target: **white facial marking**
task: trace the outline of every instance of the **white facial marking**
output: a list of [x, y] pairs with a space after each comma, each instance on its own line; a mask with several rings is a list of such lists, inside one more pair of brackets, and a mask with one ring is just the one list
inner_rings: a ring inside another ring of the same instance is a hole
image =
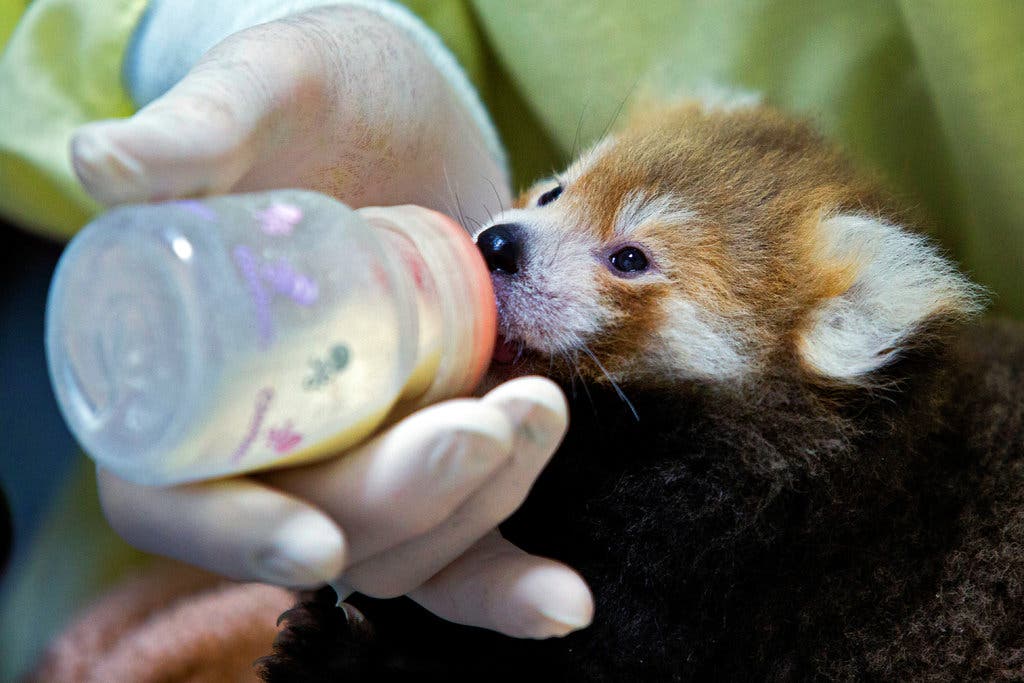
[[928, 239], [871, 217], [859, 215], [839, 215], [822, 221], [822, 259], [852, 261], [858, 270], [854, 283], [845, 293], [829, 300], [815, 312], [811, 328], [801, 341], [801, 351], [806, 361], [821, 374], [836, 378], [854, 380], [885, 365], [897, 355], [904, 340], [929, 315], [942, 310], [969, 316], [981, 310], [981, 289], [969, 281], [948, 262]]
[[668, 193], [657, 194], [641, 190], [633, 190], [625, 196], [617, 212], [614, 227], [614, 234], [620, 238], [627, 238], [640, 228], [649, 223], [683, 223], [693, 221], [697, 216], [696, 212], [688, 208], [681, 197]]
[[693, 378], [723, 380], [738, 377], [746, 371], [748, 363], [743, 353], [744, 342], [737, 332], [736, 326], [690, 301], [683, 299], [668, 302], [666, 323], [659, 336], [659, 343], [653, 345], [658, 365], [679, 379]]
[[[585, 339], [600, 332], [607, 321], [608, 310], [598, 290], [596, 254], [602, 246], [590, 227], [585, 207], [557, 199], [541, 208], [536, 206], [537, 199], [556, 185], [551, 183], [539, 186], [532, 192], [527, 208], [507, 210], [495, 217], [488, 226], [501, 223], [516, 223], [524, 228], [525, 240], [522, 265], [516, 276], [495, 278], [495, 287], [498, 297], [501, 331], [537, 351], [551, 353], [576, 352]], [[613, 148], [614, 138], [608, 136], [578, 158], [560, 179], [568, 188]]]
[[593, 255], [599, 245], [591, 232], [580, 227], [584, 218], [577, 210], [557, 202], [541, 208], [515, 209], [504, 212], [494, 219], [494, 223], [516, 223], [523, 227], [525, 238], [522, 261], [518, 274], [508, 277], [500, 276], [494, 279], [498, 300], [501, 331], [535, 350], [548, 353], [570, 352], [579, 347], [581, 340], [599, 331], [604, 323], [606, 312], [597, 288], [596, 265]]

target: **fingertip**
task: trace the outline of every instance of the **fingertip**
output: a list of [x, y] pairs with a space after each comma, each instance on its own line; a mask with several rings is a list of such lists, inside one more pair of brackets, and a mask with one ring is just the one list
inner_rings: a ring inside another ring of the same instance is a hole
[[326, 516], [316, 510], [306, 510], [289, 516], [270, 533], [269, 541], [253, 554], [253, 574], [262, 581], [288, 587], [311, 587], [328, 583], [340, 575], [344, 569], [347, 551], [345, 539], [341, 530]]
[[454, 399], [422, 410], [407, 419], [408, 430], [428, 430], [438, 433], [475, 440], [490, 442], [498, 449], [507, 451], [511, 449], [514, 437], [514, 429], [505, 412], [498, 407], [472, 399]]
[[553, 562], [538, 565], [523, 573], [513, 588], [513, 599], [521, 605], [521, 637], [540, 639], [563, 636], [589, 626], [593, 620], [594, 604], [590, 589], [579, 575], [567, 567]]
[[488, 392], [481, 400], [487, 405], [505, 405], [513, 403], [522, 403], [541, 408], [555, 417], [562, 418], [568, 418], [568, 404], [563, 392], [555, 383], [546, 378], [538, 376], [527, 376], [506, 382]]
[[543, 639], [563, 636], [590, 625], [594, 612], [594, 600], [589, 588], [581, 576], [569, 567], [552, 559], [531, 555], [508, 542], [495, 530], [482, 537], [457, 559], [409, 594], [411, 598], [439, 616], [454, 622], [490, 629], [515, 638]]
[[74, 134], [70, 143], [71, 162], [77, 176], [88, 193], [100, 202], [109, 205], [131, 202], [160, 201], [181, 197], [214, 194], [230, 191], [249, 170], [264, 150], [266, 129], [258, 130], [262, 110], [253, 111], [255, 104], [247, 100], [221, 79], [211, 76], [182, 83], [162, 98], [128, 118], [93, 122], [80, 127]]
[[96, 200], [109, 206], [135, 198], [139, 193], [139, 184], [144, 175], [141, 164], [126, 153], [115, 143], [111, 134], [111, 128], [121, 124], [117, 121], [101, 121], [84, 125], [75, 132], [70, 143], [70, 155], [74, 172], [88, 193]]
[[567, 403], [560, 389], [549, 380], [539, 377], [526, 377], [505, 383], [485, 395], [481, 400], [484, 404], [499, 408], [506, 414], [521, 442], [530, 445], [530, 452], [542, 456], [550, 456], [568, 429], [569, 416]]

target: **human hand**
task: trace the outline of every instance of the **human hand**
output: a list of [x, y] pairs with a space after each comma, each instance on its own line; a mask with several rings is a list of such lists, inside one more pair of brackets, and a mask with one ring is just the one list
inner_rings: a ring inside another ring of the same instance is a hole
[[110, 524], [131, 544], [242, 580], [256, 580], [291, 586], [309, 586], [338, 579], [362, 593], [383, 598], [405, 594], [445, 619], [495, 630], [514, 636], [539, 638], [565, 634], [590, 623], [594, 603], [585, 583], [573, 570], [552, 560], [531, 556], [502, 539], [494, 528], [518, 507], [561, 440], [567, 425], [567, 408], [561, 391], [547, 379], [528, 377], [508, 381], [479, 399], [456, 399], [420, 410], [341, 457], [315, 464], [246, 477], [167, 488], [144, 487], [121, 480], [108, 471], [99, 470], [100, 496]]
[[[79, 129], [70, 144], [74, 168], [87, 191], [102, 203], [113, 204], [295, 186], [324, 192], [355, 208], [370, 205], [417, 204], [459, 217], [465, 223], [481, 222], [510, 202], [510, 191], [498, 141], [470, 87], [452, 59], [426, 30], [417, 31], [401, 11], [387, 16], [364, 7], [341, 4], [316, 9], [238, 31], [213, 46], [179, 82], [128, 119], [93, 122]], [[174, 44], [189, 42], [188, 23], [180, 14], [188, 0], [162, 0], [139, 42], [156, 47], [140, 49], [151, 73], [140, 80], [159, 81], [164, 62], [175, 62]], [[196, 12], [218, 13], [216, 7], [194, 2]]]
[[[111, 525], [136, 546], [234, 577], [294, 586], [316, 584], [339, 577], [359, 591], [378, 596], [408, 594], [442, 617], [520, 636], [547, 637], [588, 624], [593, 602], [580, 576], [558, 563], [529, 556], [501, 539], [494, 529], [519, 504], [560, 440], [566, 421], [563, 397], [554, 386], [536, 378], [508, 384], [479, 400], [452, 401], [413, 414], [372, 441], [335, 460], [271, 474], [164, 489], [141, 488], [100, 469], [98, 476], [102, 500]], [[143, 201], [222, 192], [296, 186], [330, 193], [351, 205], [416, 203], [476, 221], [509, 199], [508, 183], [483, 130], [408, 36], [365, 9], [341, 6], [324, 8], [236, 33], [209, 51], [179, 84], [128, 120], [93, 123], [81, 129], [72, 143], [73, 164], [87, 189], [103, 203]]]

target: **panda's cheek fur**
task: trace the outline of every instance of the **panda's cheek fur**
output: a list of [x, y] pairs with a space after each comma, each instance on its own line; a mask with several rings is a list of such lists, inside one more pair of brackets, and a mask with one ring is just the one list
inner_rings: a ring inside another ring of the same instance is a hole
[[607, 312], [605, 328], [594, 343], [595, 351], [613, 363], [629, 361], [641, 353], [667, 322], [664, 304], [672, 294], [670, 284], [663, 282], [641, 282], [619, 278], [609, 274], [599, 279], [597, 287], [600, 300], [605, 302]]

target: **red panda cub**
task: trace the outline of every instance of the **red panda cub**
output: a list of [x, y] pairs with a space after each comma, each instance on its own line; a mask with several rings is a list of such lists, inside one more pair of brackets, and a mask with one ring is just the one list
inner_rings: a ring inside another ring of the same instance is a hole
[[263, 667], [266, 680], [470, 680], [647, 681], [720, 680], [980, 680], [1024, 677], [1024, 335], [1012, 324], [975, 324], [983, 295], [929, 240], [906, 226], [907, 215], [891, 197], [806, 124], [759, 105], [729, 109], [688, 103], [644, 109], [553, 179], [540, 183], [478, 233], [477, 242], [491, 269], [499, 307], [501, 342], [492, 370], [492, 381], [533, 372], [561, 381], [572, 401], [570, 433], [524, 504], [501, 531], [530, 552], [552, 556], [580, 570], [595, 593], [594, 625], [560, 640], [524, 641], [443, 622], [406, 601], [350, 600], [366, 618], [349, 621], [323, 596], [290, 613], [289, 625]]
[[634, 118], [629, 128], [599, 144], [555, 179], [539, 183], [478, 236], [497, 290], [503, 342], [498, 358], [514, 372], [575, 373], [584, 381], [669, 385], [688, 380], [724, 383], [753, 382], [784, 370], [804, 373], [808, 381], [840, 385], [873, 383], [872, 373], [896, 359], [926, 323], [956, 322], [979, 311], [978, 289], [951, 267], [930, 242], [899, 227], [902, 216], [887, 195], [805, 125], [763, 107], [711, 113], [696, 105], [651, 111]]

